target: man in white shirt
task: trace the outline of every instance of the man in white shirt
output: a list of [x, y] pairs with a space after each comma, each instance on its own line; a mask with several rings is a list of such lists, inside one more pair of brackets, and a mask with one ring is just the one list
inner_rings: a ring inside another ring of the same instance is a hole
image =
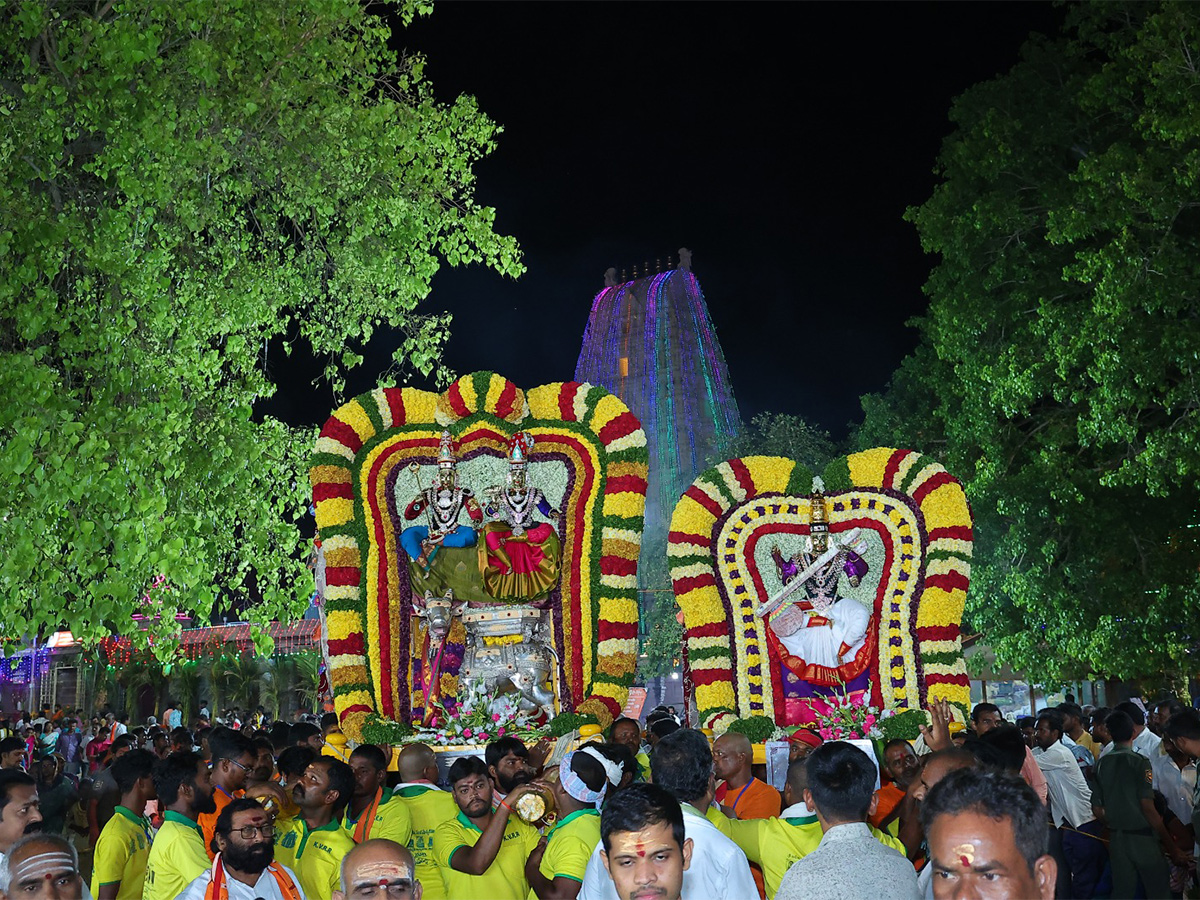
[[793, 864], [784, 876], [775, 895], [775, 900], [854, 900], [867, 894], [876, 900], [918, 900], [917, 877], [911, 863], [899, 851], [878, 842], [865, 821], [876, 807], [874, 788], [877, 771], [874, 761], [858, 747], [843, 741], [832, 741], [814, 750], [805, 763], [809, 787], [804, 792], [804, 802], [814, 808], [823, 834], [819, 846]]
[[1100, 707], [1093, 711], [1090, 722], [1090, 731], [1094, 741], [1101, 746], [1096, 759], [1097, 764], [1114, 746], [1106, 725], [1105, 721], [1112, 710], [1107, 707]]
[[1034, 758], [1046, 779], [1049, 793], [1049, 807], [1053, 825], [1059, 830], [1063, 856], [1070, 870], [1073, 896], [1088, 897], [1093, 895], [1106, 860], [1105, 845], [1100, 838], [1101, 824], [1095, 820], [1091, 802], [1091, 793], [1074, 754], [1063, 742], [1064, 718], [1059, 710], [1049, 709], [1042, 712], [1036, 721]]
[[[653, 783], [663, 788], [675, 798], [682, 807], [686, 839], [691, 841], [693, 846], [690, 866], [683, 874], [682, 896], [688, 898], [711, 898], [726, 897], [732, 900], [754, 900], [758, 894], [745, 854], [734, 842], [719, 831], [704, 815], [711, 805], [715, 794], [712, 754], [706, 737], [697, 730], [681, 729], [660, 739], [651, 755], [651, 775]], [[598, 844], [589, 860], [577, 900], [620, 900], [601, 858], [602, 844]]]
[[1142, 708], [1131, 701], [1125, 701], [1114, 707], [1115, 711], [1125, 712], [1134, 723], [1132, 747], [1133, 751], [1141, 754], [1149, 760], [1153, 758], [1153, 753], [1158, 749], [1161, 739], [1145, 726], [1145, 714]]
[[305, 896], [297, 878], [290, 869], [274, 861], [275, 833], [271, 817], [255, 799], [239, 798], [226, 804], [216, 822], [213, 843], [217, 854], [211, 867], [190, 883], [178, 900], [298, 900], [304, 900]]
[[1164, 736], [1158, 748], [1150, 757], [1154, 790], [1161, 792], [1173, 814], [1186, 826], [1191, 821], [1193, 806], [1192, 799], [1197, 779], [1197, 767], [1187, 754], [1182, 753], [1170, 739]]

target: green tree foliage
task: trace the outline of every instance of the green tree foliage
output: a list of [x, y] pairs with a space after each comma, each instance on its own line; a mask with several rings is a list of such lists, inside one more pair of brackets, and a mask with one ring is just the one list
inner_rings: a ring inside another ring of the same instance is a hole
[[1048, 681], [1091, 673], [1120, 677], [1175, 678], [1195, 670], [1198, 583], [1196, 475], [1200, 470], [1200, 82], [1200, 8], [1189, 4], [1104, 3], [1071, 7], [1062, 36], [1032, 40], [1011, 72], [966, 91], [952, 106], [953, 132], [945, 142], [936, 168], [941, 180], [931, 199], [908, 213], [937, 262], [926, 289], [932, 303], [921, 327], [923, 346], [897, 373], [886, 396], [865, 398], [860, 443], [884, 438], [937, 454], [967, 485], [978, 524], [967, 618], [996, 649], [998, 659]]
[[[756, 455], [780, 456], [796, 460], [812, 471], [820, 472], [834, 458], [841, 452], [829, 433], [812, 424], [801, 416], [779, 413], [764, 412], [754, 417], [749, 426], [743, 428], [736, 438], [730, 456], [737, 457]], [[722, 460], [712, 460], [709, 465], [714, 465]]]
[[[417, 311], [440, 264], [482, 263], [513, 276], [521, 270], [516, 242], [493, 233], [494, 212], [473, 201], [473, 165], [492, 148], [497, 129], [466, 95], [449, 105], [435, 103], [418, 57], [398, 57], [388, 46], [390, 27], [356, 0], [111, 2], [9, 0], [0, 14], [0, 364], [0, 583], [10, 629], [51, 629], [66, 621], [84, 640], [128, 628], [131, 607], [160, 573], [174, 589], [163, 604], [157, 652], [168, 659], [176, 608], [207, 617], [217, 591], [232, 600], [262, 597], [255, 615], [263, 620], [293, 612], [305, 581], [294, 521], [307, 505], [303, 461], [312, 436], [253, 415], [254, 404], [275, 392], [267, 346], [305, 347], [326, 362], [325, 376], [338, 392], [371, 336], [384, 325], [400, 334], [394, 377], [413, 371], [436, 375], [448, 318]], [[407, 0], [395, 13], [405, 23], [428, 6]]]

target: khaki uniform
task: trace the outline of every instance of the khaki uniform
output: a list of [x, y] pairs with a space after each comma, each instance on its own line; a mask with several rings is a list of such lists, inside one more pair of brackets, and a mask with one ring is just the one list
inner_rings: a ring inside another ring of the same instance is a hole
[[1103, 808], [1110, 833], [1109, 853], [1112, 867], [1114, 897], [1133, 897], [1140, 879], [1147, 897], [1170, 897], [1168, 865], [1158, 839], [1142, 811], [1141, 800], [1153, 798], [1151, 765], [1148, 759], [1127, 747], [1115, 747], [1098, 762], [1092, 804]]

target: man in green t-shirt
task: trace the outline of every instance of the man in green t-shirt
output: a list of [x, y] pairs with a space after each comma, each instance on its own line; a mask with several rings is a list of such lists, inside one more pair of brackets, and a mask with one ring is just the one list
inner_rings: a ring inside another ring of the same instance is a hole
[[1125, 712], [1116, 711], [1109, 715], [1105, 724], [1114, 744], [1113, 749], [1098, 761], [1095, 773], [1096, 782], [1092, 795], [1093, 808], [1097, 818], [1106, 821], [1110, 831], [1109, 851], [1113, 876], [1113, 897], [1132, 897], [1140, 880], [1147, 897], [1169, 897], [1169, 872], [1164, 853], [1177, 865], [1187, 865], [1191, 858], [1176, 847], [1154, 805], [1150, 760], [1132, 750], [1133, 722]]
[[396, 787], [394, 796], [409, 809], [411, 824], [411, 832], [407, 845], [413, 859], [416, 877], [421, 883], [423, 900], [444, 900], [447, 896], [442, 872], [433, 854], [433, 837], [439, 825], [455, 818], [459, 811], [457, 804], [449, 793], [437, 787], [438, 771], [436, 757], [432, 749], [424, 744], [414, 743], [405, 746], [399, 755], [398, 766], [402, 782]]

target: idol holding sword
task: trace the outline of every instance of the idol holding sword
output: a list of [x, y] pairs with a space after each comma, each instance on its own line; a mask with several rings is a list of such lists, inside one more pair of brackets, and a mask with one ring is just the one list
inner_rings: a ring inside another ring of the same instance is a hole
[[855, 600], [837, 596], [839, 575], [845, 573], [851, 586], [856, 586], [869, 569], [861, 554], [866, 549], [858, 529], [853, 529], [831, 543], [821, 480], [816, 477], [811, 502], [810, 532], [806, 546], [788, 560], [776, 546], [771, 555], [785, 587], [753, 611], [757, 616], [768, 619], [770, 628], [791, 658], [786, 664], [794, 671], [801, 666], [800, 678], [821, 683], [842, 681], [838, 675], [822, 675], [823, 670], [836, 670], [853, 659], [865, 642], [871, 616], [870, 610]]

